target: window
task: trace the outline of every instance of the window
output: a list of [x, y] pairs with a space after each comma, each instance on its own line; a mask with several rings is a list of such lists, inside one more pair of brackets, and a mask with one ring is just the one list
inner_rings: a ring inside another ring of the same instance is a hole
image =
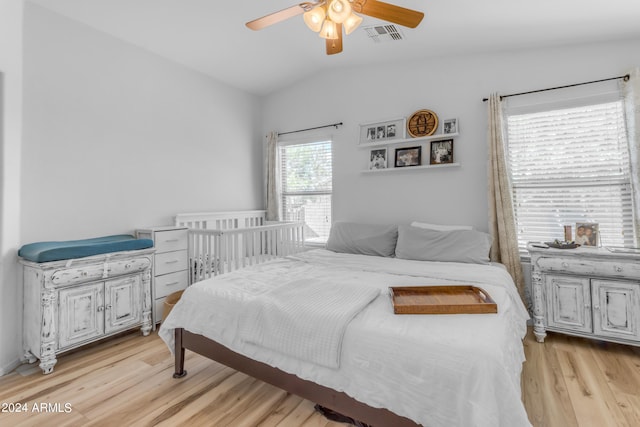
[[594, 222], [599, 224], [600, 244], [608, 246], [634, 246], [634, 236], [631, 177], [628, 146], [625, 126], [623, 101], [617, 97], [608, 96], [606, 101], [601, 98], [578, 102], [572, 100], [573, 106], [548, 105], [544, 108], [536, 105], [534, 112], [518, 112], [518, 108], [507, 112], [507, 153], [510, 170], [519, 247], [523, 255], [527, 241], [552, 241], [557, 238], [563, 240], [563, 225], [572, 225], [575, 233], [575, 223]]
[[323, 243], [328, 239], [331, 222], [332, 188], [332, 141], [318, 141], [320, 142], [283, 144], [279, 148], [279, 156], [281, 164], [281, 191], [283, 220], [301, 220], [305, 222], [305, 241]]

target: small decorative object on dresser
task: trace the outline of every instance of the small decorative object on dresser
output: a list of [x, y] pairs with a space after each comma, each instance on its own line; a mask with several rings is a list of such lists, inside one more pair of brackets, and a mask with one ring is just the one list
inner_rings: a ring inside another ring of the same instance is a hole
[[417, 147], [397, 148], [395, 154], [395, 167], [397, 168], [401, 167], [418, 166], [421, 164], [421, 146], [415, 146]]
[[405, 119], [403, 118], [381, 122], [364, 124], [360, 125], [360, 143], [370, 143], [388, 141], [404, 138]]
[[458, 120], [454, 118], [452, 119], [447, 119], [443, 121], [443, 133], [446, 134], [453, 134], [458, 132]]
[[442, 164], [453, 163], [453, 139], [444, 140], [431, 141], [430, 152], [430, 164]]
[[530, 243], [527, 248], [531, 256], [532, 286], [534, 333], [539, 343], [544, 341], [547, 330], [562, 333], [633, 345], [640, 346], [640, 253], [615, 253], [603, 248], [586, 249], [582, 247], [569, 251], [550, 248], [545, 249]]
[[44, 374], [52, 373], [58, 354], [135, 327], [140, 327], [144, 336], [151, 332], [151, 300], [150, 273], [154, 249], [151, 241], [127, 235], [120, 235], [101, 238], [63, 242], [41, 242], [25, 245], [19, 251], [19, 261], [23, 267], [24, 302], [23, 343], [26, 360], [32, 363], [39, 359], [41, 368]]
[[188, 228], [183, 226], [159, 226], [136, 230], [138, 238], [153, 239], [156, 250], [154, 260], [152, 278], [153, 314], [153, 325], [162, 321], [165, 298], [172, 293], [185, 289], [189, 283], [189, 269], [187, 249], [188, 245]]

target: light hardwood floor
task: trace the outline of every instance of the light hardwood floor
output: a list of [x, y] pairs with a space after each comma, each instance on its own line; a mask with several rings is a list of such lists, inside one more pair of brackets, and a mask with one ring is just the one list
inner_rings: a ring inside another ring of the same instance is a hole
[[[173, 359], [164, 344], [155, 334], [145, 337], [132, 333], [60, 357], [53, 374], [44, 377], [36, 365], [24, 365], [15, 372], [0, 379], [0, 404], [18, 403], [26, 405], [28, 411], [19, 413], [0, 412], [0, 426], [128, 426], [132, 425], [191, 426], [339, 426], [344, 425], [328, 421], [313, 410], [312, 403], [260, 382], [188, 351], [186, 363], [188, 374], [184, 379], [172, 379]], [[537, 344], [530, 333], [524, 341], [527, 357], [522, 376], [523, 400], [534, 427], [640, 426], [640, 348], [631, 347], [551, 334], [544, 344]], [[47, 409], [61, 412], [34, 412], [34, 405], [46, 404]]]

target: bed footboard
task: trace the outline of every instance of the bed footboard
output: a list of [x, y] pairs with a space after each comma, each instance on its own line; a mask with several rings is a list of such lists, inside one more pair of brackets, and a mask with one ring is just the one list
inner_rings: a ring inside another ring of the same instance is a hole
[[178, 327], [175, 331], [175, 369], [174, 378], [179, 378], [185, 375], [184, 365], [185, 349], [191, 350], [208, 358], [289, 392], [362, 422], [373, 425], [403, 427], [420, 427], [417, 423], [405, 417], [400, 416], [384, 408], [374, 408], [352, 398], [346, 394], [303, 379], [270, 366], [239, 354], [218, 343], [200, 335], [192, 333]]

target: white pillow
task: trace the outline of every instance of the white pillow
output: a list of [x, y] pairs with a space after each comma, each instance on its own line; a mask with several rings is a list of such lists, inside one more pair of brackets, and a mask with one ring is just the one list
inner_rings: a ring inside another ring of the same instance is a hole
[[425, 229], [435, 230], [440, 231], [463, 230], [473, 230], [473, 226], [463, 225], [442, 225], [425, 223], [414, 221], [410, 225], [414, 227]]

